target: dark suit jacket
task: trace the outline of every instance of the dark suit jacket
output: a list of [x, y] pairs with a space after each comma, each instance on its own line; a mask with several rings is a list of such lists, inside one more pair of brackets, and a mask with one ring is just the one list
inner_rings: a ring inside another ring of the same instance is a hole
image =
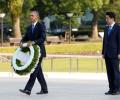
[[46, 34], [45, 30], [46, 30], [45, 26], [43, 22], [39, 23], [41, 22], [37, 22], [34, 29], [33, 34], [32, 31], [32, 25], [28, 26], [27, 31], [23, 38], [22, 37], [22, 41], [20, 42], [34, 41], [35, 43], [35, 44], [39, 45], [41, 54], [42, 57], [46, 57], [46, 52], [44, 42], [46, 38]]
[[114, 25], [111, 31], [109, 37], [108, 34], [108, 26], [105, 27], [104, 34], [103, 45], [102, 54], [105, 56], [103, 57], [112, 58], [118, 58], [118, 54], [120, 54], [120, 26], [118, 24], [114, 24]]

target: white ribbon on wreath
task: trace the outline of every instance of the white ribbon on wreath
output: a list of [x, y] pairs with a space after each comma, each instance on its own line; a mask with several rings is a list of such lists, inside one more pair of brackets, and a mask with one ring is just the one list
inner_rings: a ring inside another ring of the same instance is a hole
[[[34, 50], [33, 46], [31, 46], [29, 47], [30, 51], [30, 52], [25, 53], [21, 51], [21, 48], [18, 48], [15, 53], [12, 60], [13, 67], [16, 71], [17, 70], [21, 71], [26, 69], [31, 63], [33, 59], [34, 55]], [[16, 63], [16, 59], [20, 60], [21, 63], [22, 61], [22, 66], [19, 67]]]

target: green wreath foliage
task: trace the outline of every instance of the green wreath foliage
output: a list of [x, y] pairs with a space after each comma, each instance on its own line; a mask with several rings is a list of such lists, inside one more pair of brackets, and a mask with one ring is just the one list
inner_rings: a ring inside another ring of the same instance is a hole
[[[32, 61], [30, 65], [24, 70], [21, 71], [17, 70], [16, 70], [13, 68], [16, 74], [17, 73], [19, 75], [24, 75], [29, 74], [33, 69], [34, 71], [34, 69], [38, 63], [39, 61], [40, 54], [40, 50], [39, 46], [35, 45], [33, 45], [34, 50], [35, 52], [34, 51], [34, 56]], [[20, 68], [22, 65], [19, 60], [16, 60], [16, 63]], [[28, 52], [29, 50], [29, 48], [22, 48], [23, 53], [24, 52]]]

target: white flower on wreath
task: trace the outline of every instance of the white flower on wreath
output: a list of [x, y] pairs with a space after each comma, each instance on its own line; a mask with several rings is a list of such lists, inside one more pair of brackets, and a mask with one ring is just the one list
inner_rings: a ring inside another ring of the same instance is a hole
[[[33, 46], [30, 46], [29, 49], [30, 49], [30, 53], [28, 52], [25, 53], [21, 51], [21, 48], [18, 48], [15, 53], [12, 60], [12, 64], [14, 69], [17, 70], [21, 71], [26, 69], [31, 63], [33, 59], [34, 55], [34, 50]], [[16, 59], [20, 60], [20, 61], [22, 64], [22, 66], [18, 66], [16, 63]]]

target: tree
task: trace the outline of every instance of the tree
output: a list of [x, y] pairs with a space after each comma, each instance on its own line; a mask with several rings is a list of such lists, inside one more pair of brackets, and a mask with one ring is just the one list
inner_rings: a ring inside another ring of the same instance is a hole
[[20, 23], [21, 22], [20, 26], [21, 30], [21, 34], [24, 34], [26, 32], [26, 28], [30, 22], [29, 17], [30, 9], [36, 5], [36, 1], [34, 0], [24, 0], [23, 6], [22, 9], [22, 13], [20, 17], [21, 17], [20, 21], [21, 19]]
[[[77, 15], [81, 14], [81, 7], [80, 3], [82, 2], [78, 2], [78, 0], [40, 0], [36, 0], [37, 4], [35, 7], [38, 8], [38, 9], [40, 12], [41, 17], [43, 18], [47, 15], [66, 15], [67, 12], [73, 12], [75, 14], [79, 14]], [[79, 1], [83, 1], [81, 0], [79, 0]]]
[[92, 11], [93, 15], [92, 28], [92, 33], [91, 38], [94, 39], [98, 39], [98, 13], [100, 9], [102, 9], [103, 6], [107, 4], [109, 4], [109, 0], [91, 0], [87, 1], [89, 0], [84, 0], [84, 3], [82, 4], [86, 5], [83, 7], [90, 8]]
[[16, 38], [22, 37], [21, 36], [21, 29], [23, 33], [24, 31], [24, 29], [28, 22], [29, 21], [25, 19], [29, 19], [26, 17], [28, 17], [29, 9], [35, 5], [35, 0], [0, 0], [0, 5], [1, 3], [0, 8], [0, 12], [5, 12], [6, 14], [5, 21], [9, 23], [10, 24], [12, 23], [13, 36]]
[[0, 3], [0, 12], [7, 10], [6, 9], [4, 6], [6, 5], [6, 2], [3, 0], [1, 0]]
[[16, 38], [20, 38], [21, 37], [20, 24], [20, 16], [22, 12], [22, 9], [24, 0], [7, 0], [8, 6], [9, 11], [10, 11], [12, 22], [13, 36]]
[[120, 19], [120, 0], [113, 0], [115, 1], [109, 0], [111, 1], [109, 5], [104, 7], [104, 11], [111, 11], [115, 13], [116, 15], [116, 21], [118, 21], [119, 23]]
[[51, 23], [53, 27], [53, 25], [52, 23], [54, 23], [54, 24], [57, 29], [59, 25], [59, 29], [61, 26], [61, 28], [65, 26], [68, 26], [69, 22], [67, 19], [69, 18], [66, 16], [68, 12], [74, 13], [74, 16], [72, 18], [72, 25], [74, 26], [78, 26], [78, 24], [75, 17], [82, 14], [81, 11], [81, 2], [83, 1], [81, 0], [78, 1], [82, 1], [80, 2], [77, 1], [79, 0], [36, 0], [37, 4], [36, 2], [37, 5], [35, 7], [39, 10], [41, 19], [43, 19], [45, 16], [54, 15], [56, 20], [55, 21]]

